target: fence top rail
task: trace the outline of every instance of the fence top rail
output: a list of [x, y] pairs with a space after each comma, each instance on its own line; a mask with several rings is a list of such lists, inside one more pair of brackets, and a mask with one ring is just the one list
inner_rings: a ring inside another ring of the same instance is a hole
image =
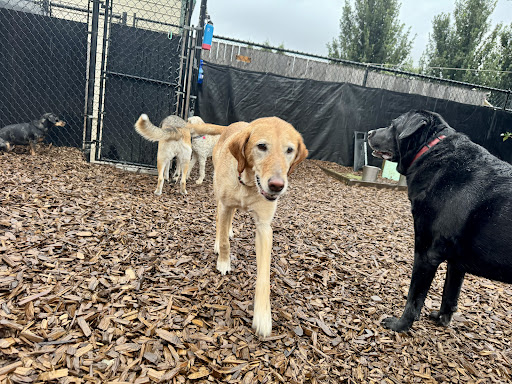
[[[90, 13], [90, 10], [76, 6], [69, 5], [62, 3], [56, 3], [52, 2], [50, 7], [71, 10], [84, 13]], [[117, 19], [122, 19], [122, 16], [118, 14], [111, 14], [111, 17]], [[104, 14], [103, 10], [102, 12], [101, 10], [100, 15], [104, 16]]]
[[367, 70], [386, 72], [424, 79], [443, 83], [492, 91], [512, 94], [512, 90], [508, 90], [491, 87], [448, 79], [406, 71], [397, 69], [387, 68], [378, 65], [362, 63], [344, 59], [334, 58], [293, 50], [256, 43], [251, 42], [238, 39], [220, 36], [214, 36], [214, 39], [218, 40], [222, 40], [245, 45], [268, 49], [284, 53], [288, 53], [323, 60], [331, 62], [349, 65], [363, 68]]

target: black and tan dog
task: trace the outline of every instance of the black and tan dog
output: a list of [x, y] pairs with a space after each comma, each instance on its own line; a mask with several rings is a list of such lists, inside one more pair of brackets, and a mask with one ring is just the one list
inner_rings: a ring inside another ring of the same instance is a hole
[[512, 165], [500, 160], [462, 134], [457, 132], [447, 124], [439, 114], [426, 111], [410, 111], [394, 120], [389, 127], [368, 132], [368, 140], [375, 156], [397, 162], [399, 172], [407, 176], [408, 194], [411, 202], [415, 236], [414, 265], [406, 305], [401, 318], [390, 317], [383, 320], [383, 326], [399, 332], [407, 331], [418, 318], [426, 296], [437, 269], [442, 262], [447, 261], [447, 271], [440, 310], [432, 313], [430, 317], [440, 325], [447, 326], [457, 308], [457, 303], [465, 274], [471, 274], [512, 284], [512, 243], [509, 238], [512, 225]]
[[45, 113], [39, 120], [35, 120], [28, 123], [22, 123], [9, 125], [0, 129], [0, 150], [8, 150], [12, 149], [12, 145], [29, 145], [31, 154], [35, 156], [35, 149], [36, 143], [42, 141], [50, 128], [54, 126], [63, 127], [66, 123], [58, 118], [59, 117], [52, 113]]

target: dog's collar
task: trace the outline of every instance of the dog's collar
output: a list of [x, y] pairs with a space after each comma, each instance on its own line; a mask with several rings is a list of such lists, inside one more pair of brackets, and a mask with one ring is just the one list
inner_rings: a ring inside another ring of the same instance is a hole
[[420, 157], [426, 152], [430, 149], [437, 144], [446, 137], [445, 135], [442, 135], [438, 136], [427, 144], [421, 148], [421, 150], [416, 154], [411, 163], [410, 166]]
[[192, 140], [200, 138], [206, 139], [206, 137], [204, 135], [201, 135], [197, 136], [191, 137], [191, 141]]

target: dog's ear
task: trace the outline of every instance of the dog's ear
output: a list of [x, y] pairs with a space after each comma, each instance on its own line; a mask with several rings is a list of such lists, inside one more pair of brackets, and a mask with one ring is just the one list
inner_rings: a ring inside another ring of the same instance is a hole
[[53, 124], [54, 124], [60, 120], [58, 118], [55, 114], [51, 113], [46, 113], [43, 115], [43, 119], [48, 121]]
[[410, 136], [416, 132], [420, 129], [428, 124], [428, 123], [427, 119], [423, 116], [419, 114], [415, 114], [409, 121], [405, 123], [406, 125], [405, 129], [399, 134], [398, 139], [401, 140]]
[[302, 138], [300, 138], [298, 143], [296, 156], [288, 171], [288, 175], [290, 175], [299, 163], [301, 163], [308, 155], [308, 151], [304, 143]]
[[238, 163], [237, 169], [240, 175], [243, 172], [247, 165], [247, 160], [245, 154], [245, 149], [246, 145], [249, 140], [251, 134], [251, 130], [245, 129], [236, 134], [232, 140], [229, 145], [229, 150], [236, 159]]

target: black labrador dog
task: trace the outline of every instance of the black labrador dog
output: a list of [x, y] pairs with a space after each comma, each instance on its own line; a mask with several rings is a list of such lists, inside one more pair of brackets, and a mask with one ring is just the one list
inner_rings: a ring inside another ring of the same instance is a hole
[[398, 332], [407, 331], [418, 318], [426, 296], [437, 269], [442, 262], [447, 261], [447, 271], [440, 310], [431, 313], [431, 318], [440, 325], [447, 326], [457, 308], [457, 303], [465, 274], [471, 274], [512, 284], [512, 242], [510, 236], [512, 225], [512, 165], [500, 160], [462, 134], [457, 132], [447, 124], [439, 114], [426, 111], [410, 111], [394, 119], [389, 127], [373, 130], [368, 133], [368, 141], [374, 156], [398, 162], [397, 170], [407, 177], [408, 194], [412, 207], [415, 237], [414, 263], [406, 305], [401, 318], [390, 317], [383, 320], [383, 326]]
[[58, 118], [58, 116], [52, 113], [45, 113], [40, 119], [27, 123], [23, 123], [8, 125], [0, 129], [0, 150], [10, 150], [13, 145], [30, 145], [30, 152], [34, 156], [36, 143], [42, 141], [50, 128], [56, 126], [61, 127], [65, 126], [66, 123]]

